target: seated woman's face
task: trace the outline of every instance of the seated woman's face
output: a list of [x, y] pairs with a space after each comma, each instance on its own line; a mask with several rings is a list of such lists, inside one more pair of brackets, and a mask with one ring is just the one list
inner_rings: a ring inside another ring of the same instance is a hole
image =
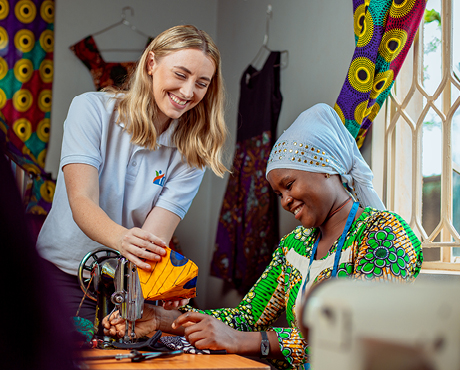
[[155, 59], [153, 52], [150, 52], [149, 58], [147, 64], [148, 73], [152, 76], [153, 84], [153, 92], [156, 103], [162, 115], [159, 119], [167, 120], [168, 118], [177, 119], [186, 112], [194, 107], [202, 100], [206, 93], [210, 84], [215, 71], [215, 66], [213, 62], [203, 51], [196, 49], [182, 49], [160, 58]]
[[332, 206], [336, 196], [336, 179], [333, 177], [327, 179], [323, 173], [317, 173], [291, 169], [275, 169], [269, 172], [267, 178], [273, 190], [280, 198], [281, 205], [286, 211], [291, 212], [300, 223], [306, 228], [319, 227], [325, 220]]

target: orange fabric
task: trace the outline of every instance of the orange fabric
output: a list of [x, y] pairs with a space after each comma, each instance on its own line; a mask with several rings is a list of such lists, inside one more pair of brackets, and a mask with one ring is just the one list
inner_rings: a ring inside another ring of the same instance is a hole
[[169, 248], [166, 248], [167, 254], [161, 261], [152, 263], [152, 270], [148, 271], [146, 270], [138, 269], [139, 278], [141, 283], [144, 299], [149, 300], [169, 300], [179, 298], [192, 298], [196, 296], [196, 283], [198, 272], [198, 267], [194, 262]]

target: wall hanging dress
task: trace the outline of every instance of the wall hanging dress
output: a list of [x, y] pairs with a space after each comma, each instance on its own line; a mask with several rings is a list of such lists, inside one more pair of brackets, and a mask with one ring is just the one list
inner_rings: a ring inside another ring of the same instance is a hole
[[365, 135], [388, 95], [410, 48], [423, 16], [426, 5], [426, 0], [353, 0], [354, 22], [354, 29], [356, 46], [348, 74], [334, 108], [347, 128], [356, 139], [359, 147], [363, 144]]
[[46, 155], [50, 134], [51, 93], [53, 77], [54, 21], [54, 0], [22, 0], [12, 1], [0, 0], [0, 147], [15, 163], [25, 170], [32, 180], [28, 183], [24, 198], [27, 213], [35, 215], [45, 215], [50, 209], [56, 183], [44, 169]]
[[260, 276], [271, 259], [271, 255], [278, 243], [278, 228], [277, 199], [265, 177], [265, 169], [271, 148], [276, 138], [276, 128], [281, 108], [282, 98], [280, 90], [280, 52], [271, 52], [260, 72], [251, 65], [246, 69], [240, 81], [240, 96], [238, 116], [237, 140], [232, 173], [229, 179], [220, 214], [214, 254], [211, 263], [211, 275], [224, 279], [229, 282], [240, 292], [245, 293]]

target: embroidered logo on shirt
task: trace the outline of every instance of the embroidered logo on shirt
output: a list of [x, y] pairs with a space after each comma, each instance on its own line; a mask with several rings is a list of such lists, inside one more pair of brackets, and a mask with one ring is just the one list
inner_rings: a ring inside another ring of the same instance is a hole
[[161, 169], [160, 171], [156, 171], [156, 176], [153, 180], [154, 185], [155, 184], [163, 187], [166, 179], [165, 178], [165, 174], [162, 174], [162, 173]]

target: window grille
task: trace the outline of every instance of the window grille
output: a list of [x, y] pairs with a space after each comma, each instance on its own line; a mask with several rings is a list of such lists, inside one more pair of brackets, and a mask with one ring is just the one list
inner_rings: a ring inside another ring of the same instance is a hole
[[456, 0], [430, 0], [427, 4], [426, 16], [420, 27], [416, 38], [386, 103], [383, 153], [384, 157], [383, 174], [383, 197], [388, 209], [392, 210], [404, 217], [422, 242], [425, 260], [423, 265], [424, 269], [460, 270], [460, 176], [460, 3]]

